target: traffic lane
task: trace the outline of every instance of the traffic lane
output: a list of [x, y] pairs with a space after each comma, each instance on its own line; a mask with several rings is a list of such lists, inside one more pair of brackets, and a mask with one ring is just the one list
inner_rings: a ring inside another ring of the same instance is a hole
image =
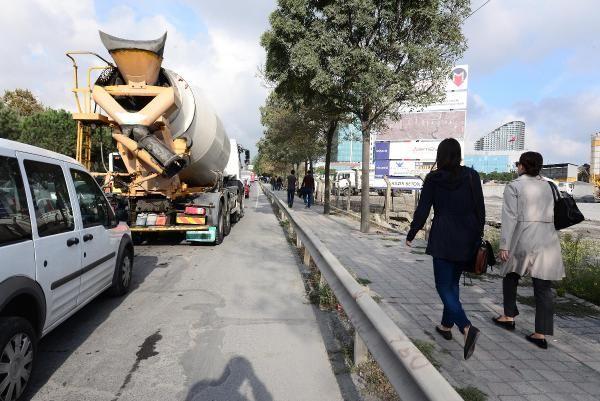
[[42, 341], [38, 377], [35, 383], [32, 400], [246, 400], [338, 400], [341, 396], [331, 369], [312, 307], [306, 303], [296, 261], [264, 196], [256, 200], [256, 187], [251, 202], [246, 204], [246, 215], [220, 246], [158, 245], [137, 247], [134, 276], [135, 290], [122, 300], [103, 297], [94, 301]]

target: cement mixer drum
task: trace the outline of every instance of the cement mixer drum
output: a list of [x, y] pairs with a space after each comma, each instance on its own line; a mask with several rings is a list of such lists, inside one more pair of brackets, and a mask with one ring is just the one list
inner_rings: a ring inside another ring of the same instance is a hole
[[162, 69], [171, 86], [175, 89], [177, 110], [172, 113], [169, 117], [173, 138], [183, 138], [187, 140], [190, 151], [190, 160], [188, 166], [179, 173], [179, 177], [190, 186], [202, 186], [213, 185], [217, 180], [218, 175], [223, 172], [229, 159], [231, 149], [229, 140], [222, 123], [209, 103], [198, 88], [193, 88], [181, 77], [173, 71]]

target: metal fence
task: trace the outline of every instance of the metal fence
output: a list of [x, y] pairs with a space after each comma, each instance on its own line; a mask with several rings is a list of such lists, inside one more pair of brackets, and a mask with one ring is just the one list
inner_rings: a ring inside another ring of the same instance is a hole
[[339, 301], [353, 326], [357, 337], [355, 344], [364, 343], [395, 389], [402, 401], [459, 401], [463, 399], [372, 298], [367, 287], [360, 285], [348, 271], [308, 227], [303, 226], [295, 219], [294, 214], [267, 186], [261, 184], [263, 191], [273, 205], [275, 212], [282, 221], [287, 221], [290, 235], [295, 235], [297, 247], [304, 249], [304, 263], [309, 265], [312, 260]]

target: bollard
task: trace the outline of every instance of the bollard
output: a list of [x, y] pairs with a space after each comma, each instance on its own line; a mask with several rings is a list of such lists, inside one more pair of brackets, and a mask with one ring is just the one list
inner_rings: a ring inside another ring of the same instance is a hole
[[304, 265], [309, 266], [310, 266], [311, 258], [311, 256], [307, 248], [304, 248], [304, 256], [303, 261]]
[[355, 330], [354, 343], [354, 365], [358, 365], [368, 360], [368, 349], [365, 343]]

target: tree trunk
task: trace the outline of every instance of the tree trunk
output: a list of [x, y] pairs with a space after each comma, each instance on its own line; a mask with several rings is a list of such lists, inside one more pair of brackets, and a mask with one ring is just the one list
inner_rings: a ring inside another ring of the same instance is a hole
[[313, 162], [313, 161], [311, 158], [309, 161], [310, 170], [314, 173]]
[[325, 181], [324, 204], [324, 214], [330, 214], [330, 196], [331, 192], [330, 171], [331, 154], [333, 138], [337, 128], [337, 121], [333, 120], [335, 121], [331, 121], [327, 132], [326, 145], [325, 172]]
[[306, 175], [308, 170], [308, 160], [305, 160], [304, 163], [304, 175]]
[[370, 225], [370, 212], [369, 189], [370, 152], [370, 132], [365, 121], [361, 121], [362, 137], [362, 169], [361, 184], [362, 188], [361, 193], [361, 218], [360, 231], [368, 234]]

